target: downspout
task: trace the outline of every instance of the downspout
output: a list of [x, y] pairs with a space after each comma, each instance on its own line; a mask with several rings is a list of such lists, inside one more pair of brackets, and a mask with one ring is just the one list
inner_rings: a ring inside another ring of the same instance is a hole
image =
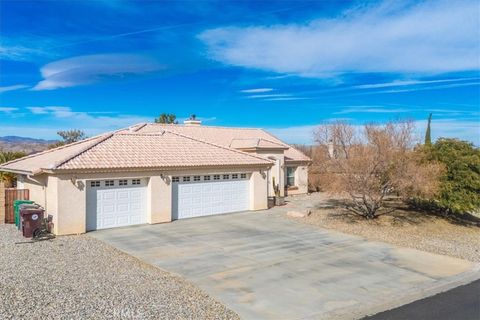
[[34, 178], [33, 177], [31, 174], [27, 174], [26, 176], [28, 180], [30, 180], [42, 186], [44, 192], [44, 196], [45, 212], [47, 212], [47, 200], [46, 187], [45, 183], [43, 183], [38, 180]]

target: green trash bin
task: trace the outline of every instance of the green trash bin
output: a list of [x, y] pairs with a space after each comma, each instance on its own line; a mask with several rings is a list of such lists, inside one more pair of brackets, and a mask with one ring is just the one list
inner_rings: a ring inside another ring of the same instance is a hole
[[25, 204], [33, 204], [34, 202], [35, 201], [27, 200], [15, 200], [14, 203], [14, 216], [15, 224], [17, 227], [17, 229], [20, 229], [20, 220], [19, 209], [20, 205]]

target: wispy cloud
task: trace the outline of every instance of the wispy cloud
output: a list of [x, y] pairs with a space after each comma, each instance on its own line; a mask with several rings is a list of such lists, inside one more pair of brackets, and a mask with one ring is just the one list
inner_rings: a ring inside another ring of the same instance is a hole
[[308, 100], [312, 98], [304, 97], [280, 97], [278, 98], [273, 98], [263, 99], [266, 101], [286, 101], [303, 100]]
[[240, 92], [245, 93], [259, 93], [270, 92], [274, 90], [273, 88], [256, 88], [254, 89], [250, 89], [240, 90]]
[[142, 55], [126, 54], [100, 54], [98, 55], [78, 56], [53, 62], [42, 67], [40, 71], [44, 79], [37, 84], [32, 90], [49, 90], [89, 84], [112, 78], [123, 78], [128, 76], [145, 74], [161, 70], [166, 68], [153, 59]]
[[391, 87], [413, 86], [429, 84], [452, 82], [466, 81], [473, 80], [480, 80], [480, 78], [457, 78], [453, 79], [448, 79], [426, 80], [398, 80], [390, 82], [384, 83], [367, 84], [361, 85], [352, 86], [351, 88], [364, 89], [371, 89]]
[[20, 37], [10, 38], [6, 36], [2, 36], [2, 40], [0, 44], [0, 58], [4, 60], [19, 61], [34, 61], [40, 59], [56, 57], [60, 52], [57, 50], [49, 50], [49, 47], [58, 44], [58, 40], [47, 39], [43, 37], [42, 38], [36, 37]]
[[0, 107], [0, 112], [9, 114], [10, 113], [11, 113], [18, 110], [18, 108], [12, 107]]
[[458, 1], [444, 1], [407, 2], [397, 3], [391, 1], [350, 10], [335, 19], [319, 19], [306, 24], [296, 24], [265, 26], [239, 27], [232, 26], [207, 30], [200, 34], [199, 38], [207, 45], [211, 58], [229, 65], [239, 66], [286, 74], [294, 74], [306, 77], [328, 78], [351, 72], [366, 73], [384, 72], [406, 74], [433, 74], [480, 69], [478, 54], [480, 47], [480, 21], [478, 17], [478, 2], [474, 0]]
[[29, 87], [28, 85], [12, 85], [10, 86], [6, 86], [0, 87], [0, 93], [17, 90]]
[[340, 114], [359, 113], [397, 113], [406, 112], [410, 110], [403, 108], [388, 108], [376, 106], [352, 106], [354, 107], [349, 107], [345, 108], [340, 111], [335, 112], [332, 114]]
[[280, 94], [267, 94], [251, 95], [247, 96], [247, 98], [252, 99], [272, 98], [275, 97], [289, 97], [292, 95], [290, 94], [284, 94], [278, 93]]
[[[464, 140], [470, 141], [480, 147], [480, 127], [477, 121], [449, 119], [442, 119], [440, 120], [434, 120], [431, 125], [432, 131], [432, 136], [435, 140], [441, 137], [452, 138], [458, 138]], [[317, 126], [313, 125], [307, 125], [303, 126], [295, 126], [283, 128], [273, 128], [267, 129], [271, 132], [287, 143], [308, 144], [314, 144], [313, 133]], [[416, 129], [416, 135], [418, 140], [420, 141], [424, 135], [427, 124], [426, 120], [418, 120], [414, 122]], [[361, 129], [362, 125], [360, 124], [353, 125], [358, 129]]]

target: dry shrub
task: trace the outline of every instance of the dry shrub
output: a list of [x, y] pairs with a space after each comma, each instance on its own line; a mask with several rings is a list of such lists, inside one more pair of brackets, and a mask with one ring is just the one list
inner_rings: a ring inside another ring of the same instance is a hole
[[413, 150], [413, 123], [409, 121], [398, 121], [380, 125], [369, 124], [362, 127], [356, 127], [344, 122], [336, 122], [319, 126], [315, 134], [315, 140], [322, 147], [315, 149], [322, 154], [314, 158], [314, 166], [323, 180], [321, 184], [324, 189], [332, 193], [349, 196], [345, 207], [350, 211], [370, 219], [387, 212], [384, 206], [385, 199], [389, 196], [396, 196], [408, 198], [413, 196], [427, 198], [433, 197], [438, 190], [439, 176], [442, 171], [442, 167], [434, 163], [427, 163]]

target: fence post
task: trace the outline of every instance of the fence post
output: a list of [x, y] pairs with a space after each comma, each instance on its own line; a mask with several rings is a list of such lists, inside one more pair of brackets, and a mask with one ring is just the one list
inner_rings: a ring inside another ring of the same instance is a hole
[[5, 222], [5, 215], [6, 211], [5, 204], [5, 186], [3, 181], [0, 181], [0, 224], [4, 224]]

